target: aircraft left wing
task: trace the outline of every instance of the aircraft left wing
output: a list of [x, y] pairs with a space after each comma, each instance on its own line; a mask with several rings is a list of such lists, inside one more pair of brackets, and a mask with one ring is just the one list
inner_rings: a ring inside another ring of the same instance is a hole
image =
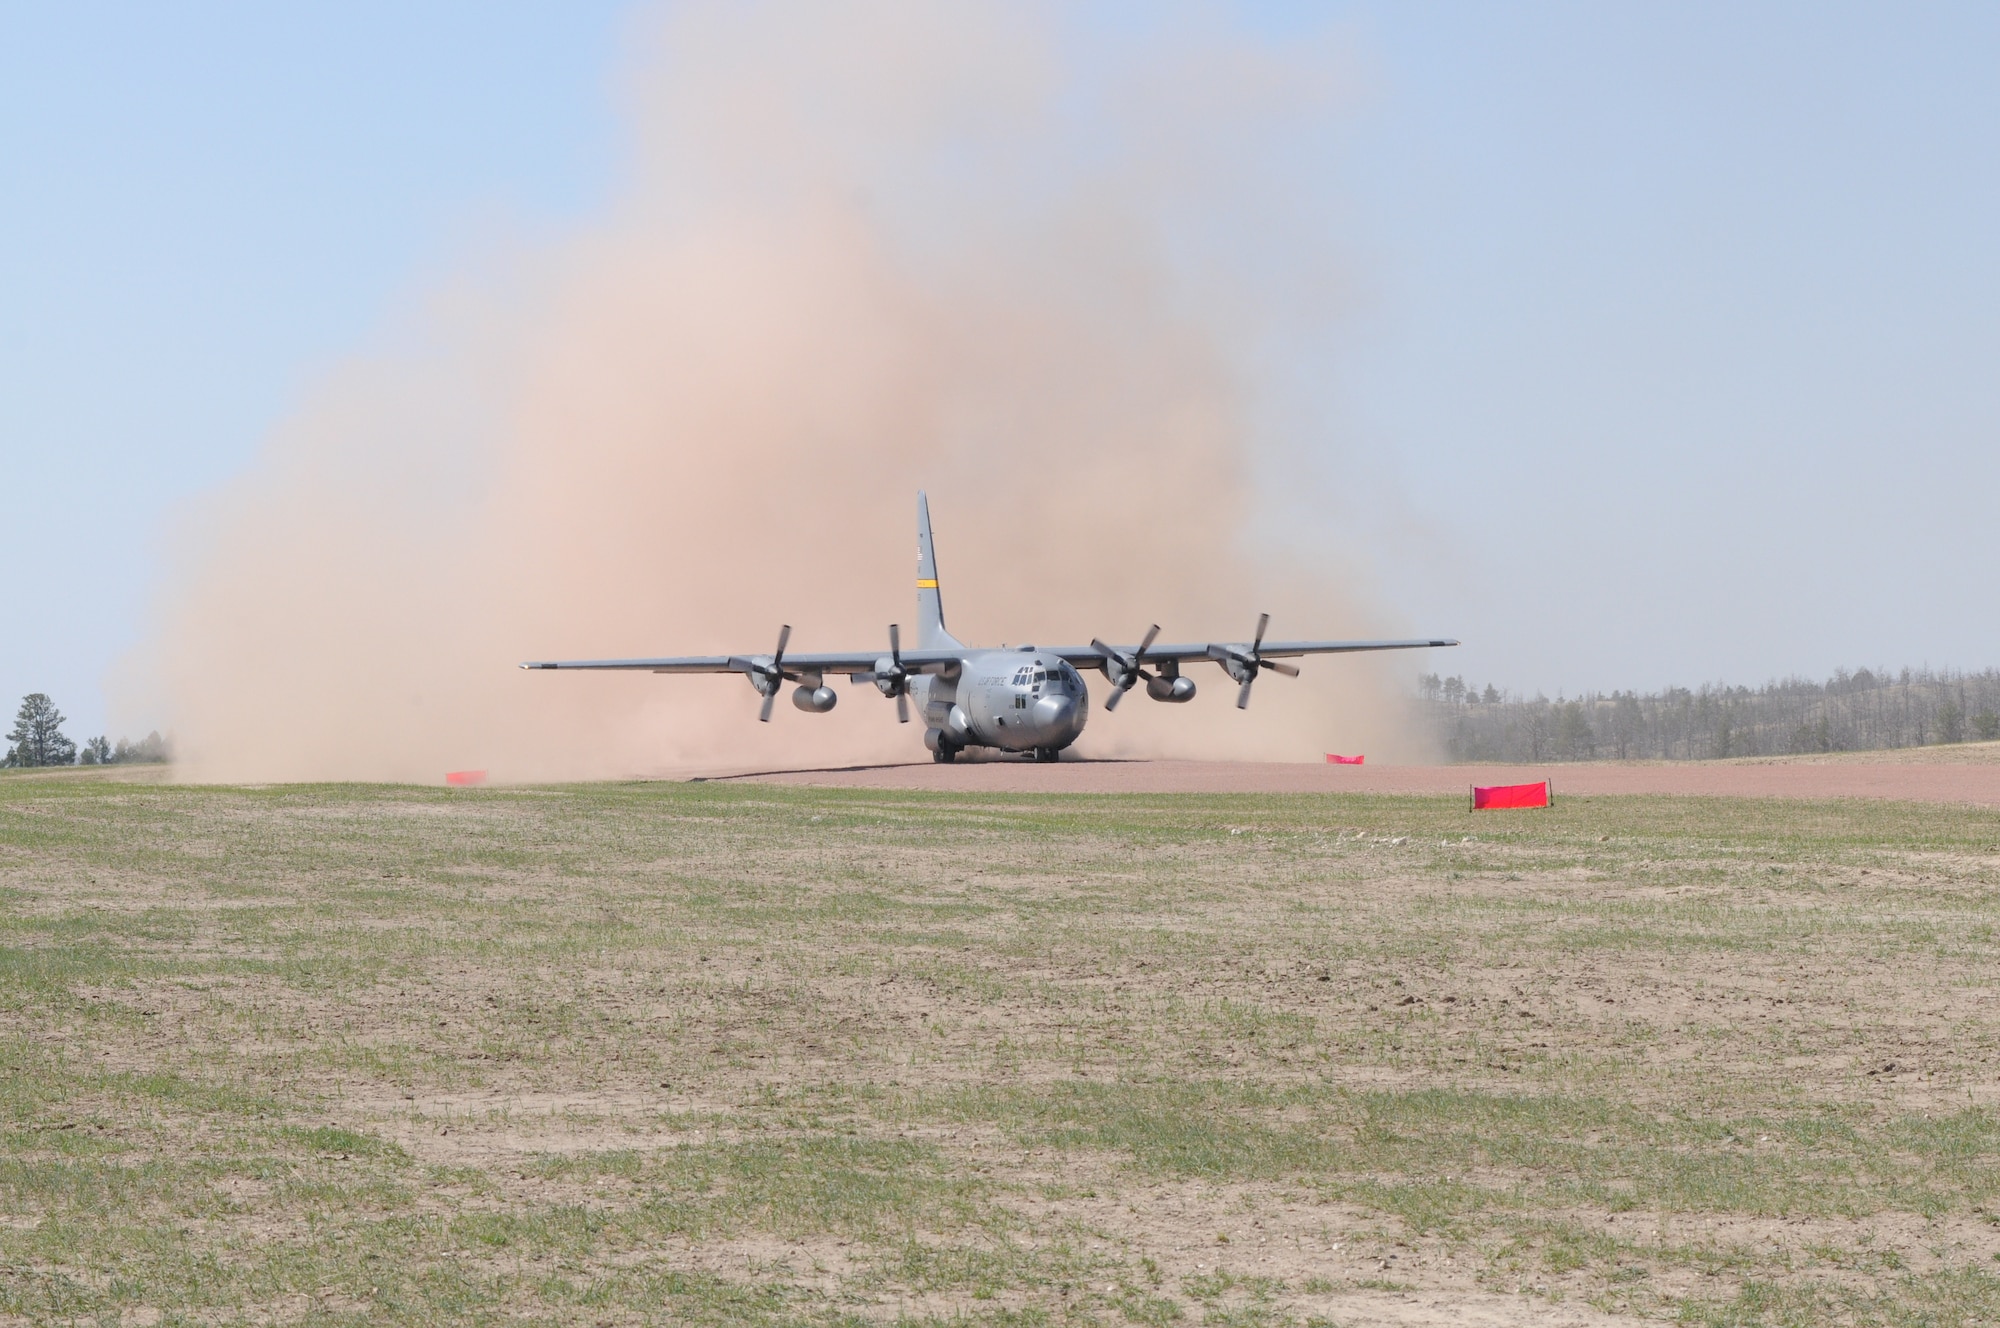
[[[1277, 641], [1258, 644], [1205, 642], [1199, 643], [1150, 644], [1143, 647], [1143, 663], [1215, 659], [1219, 662], [1222, 654], [1239, 654], [1265, 658], [1407, 649], [1456, 647], [1459, 643], [1456, 639], [1407, 639], [1403, 640], [1308, 641]], [[1037, 647], [1047, 652], [1059, 655], [1074, 666], [1099, 667], [1107, 657], [1107, 650], [1094, 643], [1089, 646]], [[1140, 648], [1109, 647], [1110, 651], [1130, 655]]]
[[[1099, 667], [1114, 690], [1106, 699], [1107, 708], [1114, 708], [1120, 697], [1141, 679], [1149, 679], [1149, 690], [1164, 681], [1176, 691], [1166, 699], [1186, 699], [1179, 695], [1180, 684], [1171, 682], [1183, 661], [1208, 660], [1217, 663], [1239, 686], [1237, 708], [1247, 707], [1255, 678], [1265, 670], [1297, 677], [1298, 667], [1279, 661], [1283, 658], [1310, 655], [1457, 646], [1457, 640], [1437, 638], [1394, 640], [1323, 641], [1265, 641], [1270, 615], [1260, 615], [1254, 639], [1249, 643], [1215, 642], [1156, 644], [1158, 625], [1150, 629], [1137, 647], [1116, 647], [1094, 639], [1089, 646], [1052, 648], [1072, 666]], [[1166, 675], [1148, 674], [1147, 666], [1172, 665]]]

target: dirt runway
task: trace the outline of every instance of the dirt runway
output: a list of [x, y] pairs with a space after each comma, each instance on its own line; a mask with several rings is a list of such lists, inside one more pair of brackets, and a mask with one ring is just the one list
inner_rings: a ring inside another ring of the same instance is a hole
[[1469, 794], [1470, 786], [1552, 780], [1557, 797], [1634, 794], [1814, 799], [1861, 798], [2000, 806], [2000, 760], [1983, 760], [1979, 749], [1961, 749], [1960, 758], [1881, 753], [1817, 760], [1549, 764], [1537, 766], [1354, 766], [1200, 761], [1066, 760], [1049, 766], [1008, 758], [939, 765], [931, 762], [814, 769], [686, 772], [685, 777], [821, 786], [980, 792], [1152, 793], [1312, 793]]

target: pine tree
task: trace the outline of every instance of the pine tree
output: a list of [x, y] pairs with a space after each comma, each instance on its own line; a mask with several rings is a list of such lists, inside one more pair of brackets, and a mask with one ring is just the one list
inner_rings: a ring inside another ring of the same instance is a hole
[[7, 739], [13, 744], [4, 762], [11, 766], [36, 767], [73, 764], [76, 757], [76, 745], [61, 733], [61, 725], [66, 721], [46, 694], [35, 693], [25, 696], [17, 715], [15, 726]]
[[1558, 752], [1563, 759], [1580, 760], [1594, 756], [1596, 736], [1582, 704], [1576, 700], [1559, 706], [1559, 716], [1556, 722], [1556, 739]]
[[170, 761], [171, 755], [168, 743], [156, 730], [135, 744], [121, 737], [106, 763], [164, 763]]
[[1637, 745], [1644, 733], [1644, 718], [1635, 693], [1627, 692], [1617, 695], [1612, 717], [1612, 734], [1619, 760], [1628, 759], [1629, 751]]

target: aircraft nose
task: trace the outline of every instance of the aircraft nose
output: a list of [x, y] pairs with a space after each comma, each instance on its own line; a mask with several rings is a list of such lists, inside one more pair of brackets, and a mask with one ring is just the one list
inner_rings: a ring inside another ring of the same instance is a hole
[[1067, 695], [1044, 695], [1034, 703], [1031, 713], [1037, 727], [1046, 730], [1060, 727], [1068, 722], [1075, 708], [1075, 701]]

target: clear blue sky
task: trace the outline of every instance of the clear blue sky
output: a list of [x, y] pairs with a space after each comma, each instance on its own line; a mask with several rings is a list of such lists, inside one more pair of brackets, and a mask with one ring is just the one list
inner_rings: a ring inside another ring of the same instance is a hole
[[[2000, 6], [1404, 4], [1338, 7], [1363, 84], [1340, 158], [1300, 163], [1346, 218], [1333, 242], [1358, 294], [1322, 402], [1339, 445], [1322, 458], [1373, 552], [1379, 591], [1417, 627], [1465, 637], [1453, 668], [1512, 689], [1572, 690], [1824, 673], [1841, 664], [2000, 665], [2000, 111]], [[0, 461], [12, 574], [0, 579], [0, 699], [49, 690], [83, 737], [104, 725], [103, 674], [139, 633], [163, 512], [236, 471], [319, 373], [358, 346], [485, 235], [562, 228], [610, 190], [622, 147], [615, 91], [633, 18], [627, 5], [571, 0], [561, 5], [15, 6], [0, 51]], [[1283, 35], [1325, 12], [1271, 5], [1240, 11], [1243, 22]]]

